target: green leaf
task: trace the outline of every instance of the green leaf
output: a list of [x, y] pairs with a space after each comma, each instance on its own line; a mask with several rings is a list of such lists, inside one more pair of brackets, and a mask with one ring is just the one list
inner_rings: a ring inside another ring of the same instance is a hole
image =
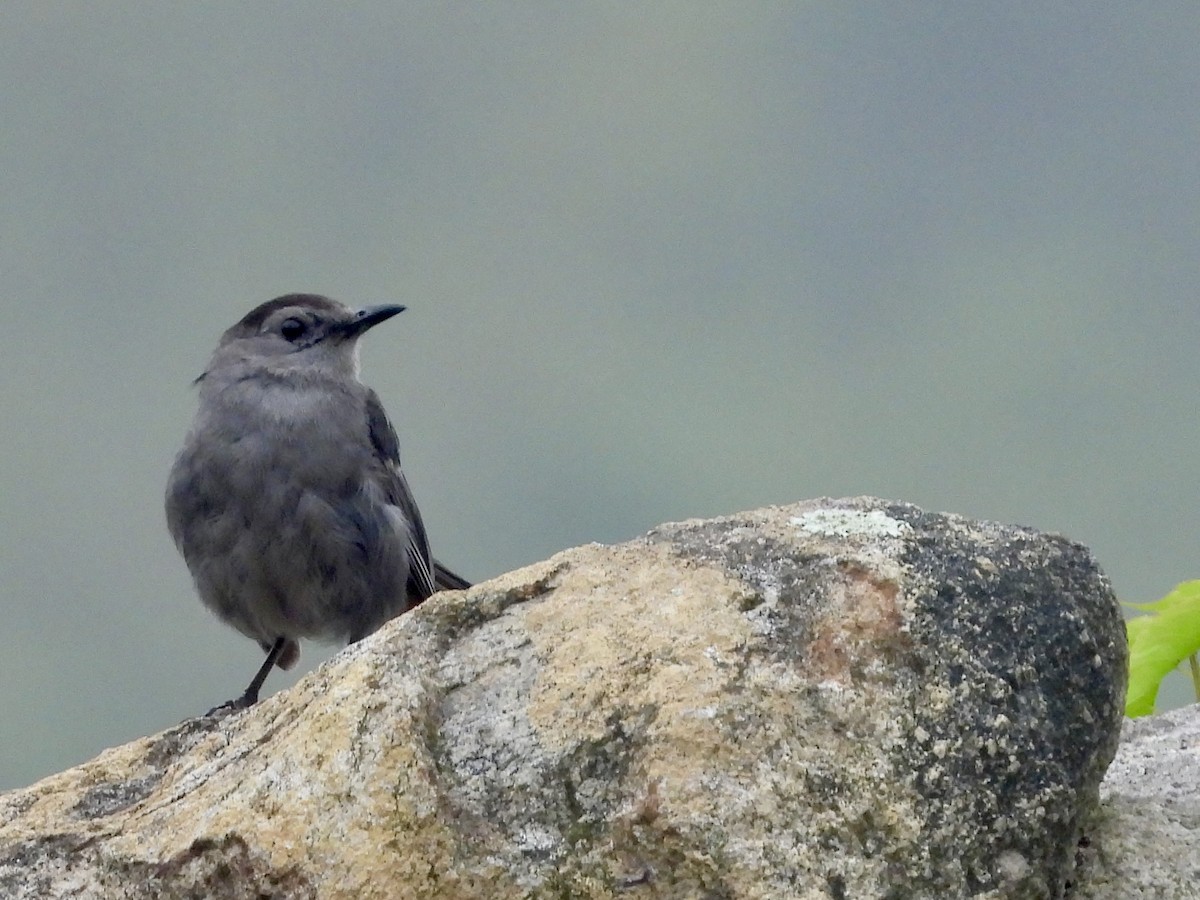
[[1200, 580], [1182, 583], [1162, 599], [1146, 604], [1129, 603], [1124, 605], [1150, 613], [1128, 620], [1126, 624], [1130, 651], [1128, 692], [1125, 712], [1128, 717], [1152, 714], [1156, 696], [1163, 678], [1177, 667], [1182, 661], [1200, 650]]

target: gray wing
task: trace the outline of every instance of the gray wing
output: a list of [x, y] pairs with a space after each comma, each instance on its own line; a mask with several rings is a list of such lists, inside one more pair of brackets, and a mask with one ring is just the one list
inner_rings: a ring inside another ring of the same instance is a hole
[[402, 512], [409, 524], [408, 556], [409, 560], [408, 591], [415, 605], [432, 595], [436, 591], [433, 573], [433, 563], [424, 526], [418, 508], [401, 470], [398, 438], [377, 395], [372, 389], [368, 389], [366, 403], [370, 440], [380, 465], [377, 476], [387, 500]]

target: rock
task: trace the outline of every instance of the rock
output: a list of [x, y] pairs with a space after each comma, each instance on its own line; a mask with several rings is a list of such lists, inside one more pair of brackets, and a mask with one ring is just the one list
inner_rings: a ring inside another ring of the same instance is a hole
[[1179, 710], [1126, 722], [1118, 752], [1101, 786], [1102, 812], [1094, 825], [1077, 893], [1076, 900], [1129, 900], [1136, 897], [1158, 900], [1194, 900], [1200, 892], [1200, 709], [1196, 705]]
[[1097, 803], [1099, 782], [1116, 746], [1123, 699], [1125, 648], [1121, 615], [1107, 582], [1084, 548], [1059, 537], [868, 499], [814, 501], [718, 519], [667, 525], [625, 545], [581, 547], [461, 593], [441, 594], [246, 713], [188, 721], [0, 799], [0, 897], [841, 898], [1062, 898]]

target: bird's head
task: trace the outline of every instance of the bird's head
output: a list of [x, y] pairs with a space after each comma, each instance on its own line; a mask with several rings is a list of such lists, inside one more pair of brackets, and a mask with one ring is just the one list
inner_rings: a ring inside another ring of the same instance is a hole
[[402, 312], [406, 307], [398, 305], [382, 305], [355, 310], [335, 300], [315, 294], [292, 294], [276, 298], [256, 307], [222, 335], [205, 376], [225, 367], [260, 367], [281, 373], [288, 370], [321, 372], [337, 376], [358, 377], [357, 339], [370, 328]]

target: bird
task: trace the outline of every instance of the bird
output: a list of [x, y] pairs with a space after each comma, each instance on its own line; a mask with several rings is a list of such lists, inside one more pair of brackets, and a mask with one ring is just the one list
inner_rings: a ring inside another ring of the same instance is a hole
[[358, 339], [370, 329], [405, 310], [394, 304], [355, 309], [318, 294], [287, 294], [258, 305], [225, 332], [197, 381], [200, 405], [168, 477], [165, 502], [168, 529], [191, 574], [199, 597], [219, 618], [259, 644], [268, 655], [242, 695], [213, 710], [254, 706], [271, 668], [290, 669], [299, 659], [301, 639], [353, 644], [440, 590], [465, 590], [471, 584], [433, 558], [420, 512], [401, 468], [398, 437], [376, 392], [359, 381]]

